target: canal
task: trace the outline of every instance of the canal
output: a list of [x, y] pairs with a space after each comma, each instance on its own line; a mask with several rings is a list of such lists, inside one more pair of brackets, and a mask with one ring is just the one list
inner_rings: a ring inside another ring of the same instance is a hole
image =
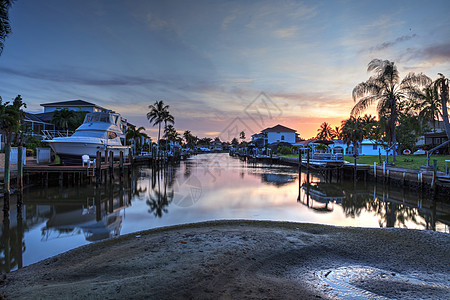
[[158, 168], [138, 165], [121, 183], [117, 177], [115, 182], [95, 188], [95, 184], [82, 184], [47, 187], [34, 186], [24, 190], [22, 207], [17, 207], [14, 195], [11, 202], [9, 214], [3, 214], [1, 225], [0, 266], [2, 273], [17, 269], [80, 246], [112, 237], [158, 227], [212, 220], [235, 219], [269, 220], [314, 223], [340, 226], [379, 227], [396, 227], [425, 230], [435, 230], [449, 233], [450, 215], [450, 203], [444, 199], [431, 200], [415, 191], [361, 182], [327, 182], [318, 174], [298, 174], [298, 169], [288, 166], [248, 163], [222, 153], [196, 155], [173, 166]]

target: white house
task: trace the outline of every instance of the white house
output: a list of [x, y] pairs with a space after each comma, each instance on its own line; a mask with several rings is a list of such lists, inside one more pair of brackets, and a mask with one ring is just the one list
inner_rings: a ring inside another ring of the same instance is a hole
[[[359, 144], [358, 153], [360, 155], [378, 155], [380, 150], [381, 155], [386, 155], [386, 152], [384, 146], [379, 144], [376, 140], [365, 139]], [[334, 140], [332, 144], [328, 145], [330, 149], [333, 153], [342, 153], [346, 155], [354, 155], [354, 149], [352, 143], [348, 146], [341, 140]]]
[[291, 129], [282, 125], [278, 124], [276, 126], [262, 130], [261, 133], [264, 134], [264, 140], [269, 144], [275, 143], [278, 142], [285, 142], [293, 144], [296, 142], [296, 130]]

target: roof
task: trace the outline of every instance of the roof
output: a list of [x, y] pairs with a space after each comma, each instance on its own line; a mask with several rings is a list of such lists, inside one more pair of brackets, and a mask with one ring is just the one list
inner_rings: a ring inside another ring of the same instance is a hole
[[291, 129], [287, 127], [283, 126], [279, 124], [275, 126], [270, 128], [267, 128], [261, 131], [262, 133], [269, 132], [296, 132], [296, 130]]
[[47, 122], [45, 122], [47, 121], [40, 118], [35, 114], [30, 113], [26, 112], [25, 111], [25, 115], [24, 119], [28, 121], [42, 123], [52, 124]]
[[82, 100], [68, 100], [70, 101], [65, 101], [48, 103], [40, 104], [40, 105], [45, 107], [48, 106], [92, 106], [99, 107], [98, 105]]
[[441, 137], [445, 137], [446, 139], [447, 135], [445, 131], [444, 132], [428, 133], [427, 133], [423, 135], [428, 138]]
[[305, 140], [297, 142], [294, 144], [293, 144], [294, 146], [303, 145], [308, 145], [308, 144], [316, 141], [316, 139], [307, 139], [309, 140]]

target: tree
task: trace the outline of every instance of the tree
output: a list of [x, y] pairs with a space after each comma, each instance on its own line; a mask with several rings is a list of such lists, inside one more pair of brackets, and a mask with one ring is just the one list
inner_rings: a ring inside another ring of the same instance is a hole
[[165, 129], [165, 133], [164, 135], [168, 141], [170, 141], [174, 142], [180, 140], [180, 135], [172, 125], [168, 125]]
[[158, 125], [158, 150], [159, 152], [160, 140], [161, 124], [166, 121], [165, 120], [166, 115], [168, 112], [169, 106], [164, 104], [165, 103], [161, 100], [162, 101], [156, 101], [153, 105], [149, 105], [150, 110], [147, 114], [147, 118], [151, 124], [153, 122], [152, 126], [154, 126]]
[[73, 120], [76, 116], [75, 111], [64, 108], [65, 109], [58, 110], [53, 113], [52, 122], [56, 125], [54, 126], [58, 128], [65, 129], [67, 132], [67, 136], [68, 134], [68, 129]]
[[361, 143], [364, 138], [364, 134], [365, 134], [364, 130], [359, 118], [358, 119], [354, 117], [351, 117], [347, 120], [342, 121], [342, 134], [343, 142], [347, 144], [348, 147], [351, 143], [353, 145], [354, 153], [354, 180], [356, 183], [356, 170], [358, 153], [358, 149], [359, 143]]
[[[358, 116], [372, 104], [377, 101], [377, 111], [379, 120], [385, 124], [385, 134], [391, 147], [395, 147], [397, 141], [395, 130], [397, 123], [400, 102], [404, 101], [408, 96], [413, 97], [417, 94], [417, 86], [421, 86], [429, 84], [431, 80], [426, 75], [410, 73], [400, 82], [399, 73], [394, 63], [387, 60], [374, 59], [368, 65], [368, 72], [376, 72], [368, 80], [357, 85], [353, 90], [352, 94], [353, 98], [356, 103], [352, 110], [351, 115], [354, 117]], [[396, 151], [394, 151], [394, 162], [396, 159]]]
[[143, 137], [148, 138], [148, 136], [145, 132], [141, 132], [146, 130], [145, 129], [144, 127], [135, 128], [137, 127], [133, 125], [130, 125], [126, 132], [126, 138], [127, 142], [129, 141], [133, 141], [136, 148], [137, 149], [141, 147], [142, 146], [141, 143]]
[[239, 143], [237, 139], [238, 138], [233, 138], [231, 142], [232, 145], [237, 146]]
[[4, 43], [7, 37], [11, 32], [11, 27], [10, 25], [8, 13], [9, 9], [14, 1], [15, 0], [0, 0], [0, 54], [1, 56], [4, 47]]
[[[24, 111], [23, 113], [22, 107], [26, 107], [25, 102], [24, 104], [20, 95], [18, 95], [14, 100], [12, 104], [8, 102], [3, 103], [0, 96], [0, 129], [4, 131], [6, 139], [5, 152], [5, 162], [4, 175], [5, 173], [4, 187], [5, 195], [9, 198], [10, 188], [10, 155], [13, 133], [17, 134], [20, 128], [20, 123], [23, 118]], [[5, 206], [8, 201], [5, 200]]]
[[333, 139], [341, 139], [342, 137], [342, 132], [341, 127], [337, 126], [336, 125], [332, 133], [333, 135]]
[[240, 139], [244, 140], [246, 138], [245, 133], [246, 132], [242, 131], [240, 133]]
[[[165, 125], [164, 126], [164, 130], [167, 130], [168, 123], [174, 124], [174, 117], [170, 114], [168, 110], [167, 110], [163, 112], [163, 120]], [[166, 136], [165, 150], [167, 150], [167, 138]]]
[[319, 132], [316, 137], [317, 139], [322, 140], [329, 140], [333, 139], [334, 135], [335, 135], [332, 128], [329, 123], [325, 122], [323, 122], [320, 126], [320, 128], [316, 131], [320, 131]]
[[449, 95], [449, 80], [443, 74], [439, 73], [440, 77], [433, 82], [433, 85], [437, 91], [437, 95], [439, 96], [441, 101], [442, 117], [447, 136], [450, 141], [450, 126], [448, 112], [448, 107], [447, 107]]

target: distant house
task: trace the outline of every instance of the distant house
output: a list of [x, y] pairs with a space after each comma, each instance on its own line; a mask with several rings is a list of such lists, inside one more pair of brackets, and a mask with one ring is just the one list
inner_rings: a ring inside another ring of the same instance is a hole
[[[296, 142], [296, 130], [277, 124], [279, 125], [262, 130], [261, 133], [256, 136], [254, 134], [252, 137], [252, 141], [254, 135], [256, 139], [260, 139], [262, 138], [264, 142], [264, 144], [270, 144], [278, 142], [284, 142], [288, 143], [293, 144]], [[261, 136], [264, 135], [264, 137]]]
[[[359, 142], [358, 151], [358, 155], [377, 155], [381, 152], [381, 155], [386, 155], [385, 147], [377, 141], [368, 139], [364, 139], [360, 144]], [[341, 140], [333, 140], [333, 144], [328, 145], [332, 153], [342, 153], [346, 155], [352, 155], [356, 152], [352, 144], [348, 145]]]
[[[427, 145], [430, 149], [440, 145], [445, 142], [449, 140], [448, 139], [446, 132], [444, 131], [445, 132], [426, 133], [424, 136], [424, 145]], [[450, 152], [450, 145], [448, 145], [436, 150], [439, 152], [437, 153], [446, 154]]]
[[82, 100], [71, 100], [67, 101], [57, 102], [39, 104], [44, 107], [44, 113], [48, 113], [56, 111], [56, 110], [67, 109], [75, 111], [98, 112], [104, 112], [108, 111], [108, 110], [102, 107], [92, 103]]

